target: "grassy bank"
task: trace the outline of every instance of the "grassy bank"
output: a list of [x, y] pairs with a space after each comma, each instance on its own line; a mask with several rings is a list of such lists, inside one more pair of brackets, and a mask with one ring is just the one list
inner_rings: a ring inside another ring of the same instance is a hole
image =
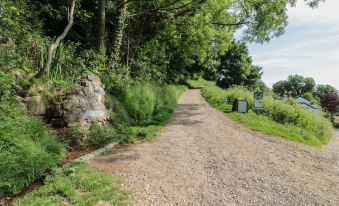
[[15, 206], [38, 206], [45, 205], [43, 206], [70, 205], [84, 205], [88, 206], [103, 205], [114, 205], [121, 206], [128, 205], [128, 194], [120, 189], [122, 181], [110, 175], [91, 169], [87, 163], [82, 162], [76, 164], [71, 167], [58, 172], [54, 176], [50, 177], [45, 181], [45, 185], [29, 194], [22, 199], [15, 203]]
[[[9, 194], [16, 194], [59, 164], [63, 159], [65, 151], [65, 146], [58, 142], [55, 137], [51, 136], [48, 131], [43, 122], [32, 116], [17, 104], [13, 89], [17, 82], [10, 76], [0, 72], [0, 95], [0, 197]], [[84, 138], [89, 145], [95, 147], [100, 147], [114, 141], [120, 140], [123, 143], [131, 143], [154, 139], [157, 133], [169, 120], [174, 110], [178, 97], [186, 88], [182, 86], [160, 85], [145, 83], [134, 83], [123, 87], [119, 94], [111, 95], [107, 94], [106, 105], [111, 112], [110, 117], [110, 124], [105, 127], [93, 126], [90, 132], [85, 131], [79, 127], [76, 127], [71, 130], [69, 138], [73, 140], [77, 138]]]
[[[240, 122], [251, 129], [282, 137], [292, 141], [298, 142], [318, 147], [327, 143], [331, 136], [331, 125], [327, 119], [314, 115], [301, 107], [295, 102], [292, 100], [283, 100], [275, 99], [271, 94], [265, 94], [263, 102], [263, 110], [262, 115], [258, 115], [251, 111], [254, 102], [253, 93], [242, 87], [236, 87], [225, 90], [215, 86], [213, 82], [209, 82], [202, 80], [197, 81], [191, 81], [195, 87], [200, 85], [203, 87], [202, 94], [207, 101], [214, 107], [224, 112], [227, 116], [233, 120]], [[231, 110], [232, 104], [235, 98], [239, 98], [247, 100], [249, 103], [250, 112], [246, 114], [232, 113]]]
[[106, 104], [111, 110], [111, 117], [110, 119], [112, 127], [117, 131], [117, 135], [124, 143], [132, 143], [141, 140], [151, 140], [155, 138], [156, 134], [169, 120], [175, 108], [178, 97], [187, 89], [183, 86], [159, 85], [144, 83], [145, 84], [137, 83], [124, 89], [118, 97], [108, 96]]
[[51, 136], [48, 133], [42, 122], [36, 118], [31, 116], [23, 109], [15, 101], [12, 89], [16, 83], [14, 79], [10, 76], [0, 72], [0, 157], [0, 197], [6, 194], [15, 194], [19, 192], [41, 176], [49, 169], [55, 166], [63, 159], [64, 151], [64, 147]]

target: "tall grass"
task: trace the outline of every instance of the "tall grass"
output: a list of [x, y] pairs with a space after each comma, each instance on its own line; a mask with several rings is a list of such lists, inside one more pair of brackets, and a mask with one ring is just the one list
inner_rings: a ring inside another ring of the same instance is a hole
[[0, 102], [0, 196], [1, 196], [7, 193], [18, 193], [22, 189], [27, 186], [41, 176], [47, 170], [55, 165], [62, 160], [64, 152], [63, 146], [61, 145], [49, 135], [41, 122], [37, 119], [28, 115], [23, 109], [19, 108], [15, 103], [11, 101]]
[[124, 142], [130, 143], [136, 140], [151, 140], [156, 136], [156, 132], [169, 120], [175, 108], [177, 99], [182, 92], [186, 90], [186, 87], [182, 86], [164, 85], [160, 85], [152, 83], [142, 83], [138, 82], [128, 86], [123, 89], [118, 97], [114, 97], [111, 95], [106, 95], [106, 105], [111, 111], [110, 120], [111, 124], [115, 129], [117, 133], [116, 135]]
[[124, 92], [122, 101], [126, 108], [132, 121], [132, 124], [137, 125], [147, 124], [153, 121], [157, 121], [161, 122], [168, 118], [174, 109], [176, 104], [177, 97], [179, 93], [183, 88], [167, 85], [160, 85], [145, 83], [137, 83], [127, 88]]
[[[253, 129], [263, 131], [272, 134], [277, 135], [296, 141], [312, 145], [317, 146], [327, 143], [331, 135], [331, 126], [329, 121], [322, 117], [315, 115], [301, 107], [293, 100], [283, 100], [275, 99], [272, 95], [268, 94], [264, 95], [262, 116], [260, 116], [250, 113], [246, 115], [231, 114], [231, 105], [235, 98], [246, 99], [249, 103], [249, 109], [252, 109], [254, 103], [253, 92], [250, 91], [243, 87], [235, 87], [224, 90], [212, 84], [206, 84], [207, 86], [203, 87], [202, 94], [207, 101], [213, 106], [218, 108], [230, 114], [227, 115], [233, 119], [241, 122]], [[276, 132], [272, 132], [272, 128], [278, 128]], [[271, 121], [271, 125], [267, 123]]]

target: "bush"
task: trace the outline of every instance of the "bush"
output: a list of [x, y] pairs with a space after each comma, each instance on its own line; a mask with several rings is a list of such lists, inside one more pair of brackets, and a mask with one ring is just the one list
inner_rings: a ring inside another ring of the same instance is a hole
[[227, 104], [231, 105], [236, 98], [239, 99], [246, 100], [249, 102], [250, 110], [254, 102], [253, 94], [249, 91], [243, 87], [237, 86], [239, 87], [233, 87], [229, 89], [225, 90], [220, 88], [216, 86], [206, 86], [202, 91], [202, 95], [214, 106], [219, 106], [223, 104]]
[[6, 193], [18, 193], [22, 189], [27, 186], [45, 173], [49, 169], [57, 165], [63, 158], [64, 150], [63, 146], [58, 143], [49, 135], [41, 122], [37, 119], [30, 116], [13, 102], [9, 101], [4, 102], [0, 102], [0, 196]]

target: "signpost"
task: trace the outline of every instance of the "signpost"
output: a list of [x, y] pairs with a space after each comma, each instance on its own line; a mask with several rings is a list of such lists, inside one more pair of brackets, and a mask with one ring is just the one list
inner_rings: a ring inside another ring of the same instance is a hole
[[254, 109], [257, 114], [260, 114], [263, 108], [263, 103], [262, 105], [263, 97], [263, 92], [260, 92], [258, 91], [254, 93]]

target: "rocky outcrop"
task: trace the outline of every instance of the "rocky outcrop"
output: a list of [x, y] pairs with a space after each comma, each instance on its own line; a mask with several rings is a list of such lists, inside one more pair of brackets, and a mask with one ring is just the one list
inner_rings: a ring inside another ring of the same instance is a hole
[[23, 98], [17, 96], [17, 102], [29, 111], [32, 115], [39, 116], [43, 118], [54, 127], [59, 128], [66, 127], [81, 126], [86, 129], [90, 129], [93, 124], [101, 125], [105, 125], [108, 119], [109, 114], [104, 104], [105, 102], [105, 94], [104, 87], [99, 78], [93, 75], [88, 75], [81, 83], [81, 84], [78, 88], [68, 91], [63, 92], [52, 99], [48, 100], [41, 96], [35, 96]]
[[88, 75], [86, 79], [81, 82], [81, 86], [76, 89], [62, 93], [52, 101], [48, 109], [46, 116], [49, 122], [55, 127], [70, 127], [78, 125], [88, 129], [94, 124], [105, 125], [108, 118], [108, 113], [104, 104], [105, 100], [105, 95], [104, 86], [101, 82], [99, 78], [93, 75]]
[[27, 97], [24, 99], [25, 105], [26, 103], [26, 108], [30, 111], [32, 115], [38, 116], [42, 116], [46, 114], [47, 108], [47, 102], [45, 98], [41, 96], [33, 96], [31, 97]]

